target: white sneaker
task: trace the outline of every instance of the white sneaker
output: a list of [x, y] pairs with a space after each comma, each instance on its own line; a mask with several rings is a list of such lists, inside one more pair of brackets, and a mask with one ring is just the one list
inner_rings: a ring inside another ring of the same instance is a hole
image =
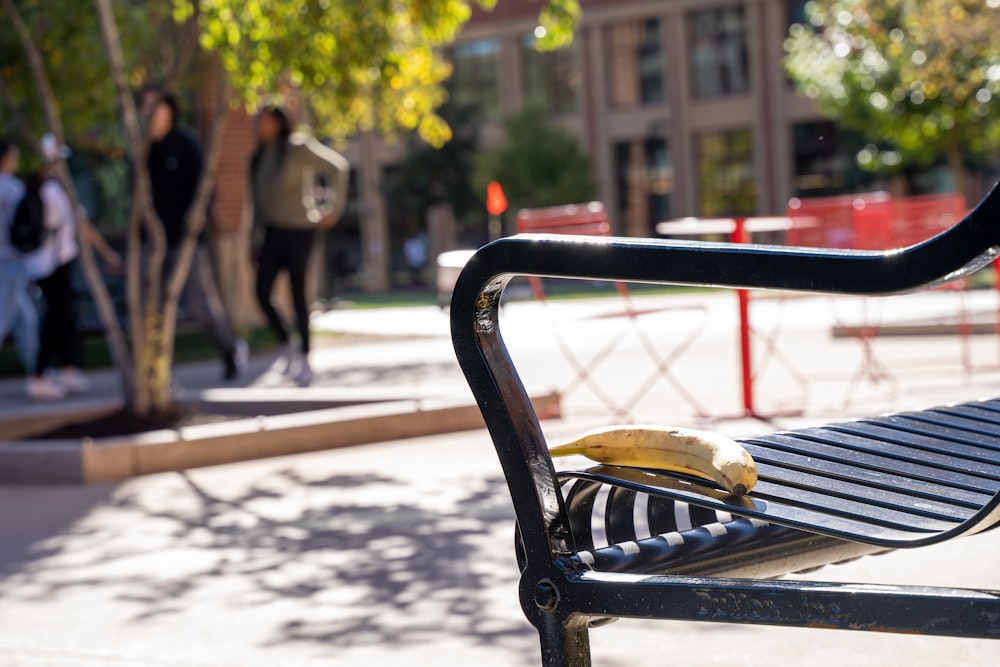
[[88, 378], [77, 368], [64, 368], [59, 375], [59, 382], [68, 394], [85, 392], [90, 389], [91, 384]]
[[303, 358], [297, 373], [294, 375], [294, 382], [300, 387], [306, 387], [310, 385], [315, 377], [307, 359]]
[[32, 377], [27, 380], [26, 391], [28, 398], [34, 401], [48, 401], [63, 399], [67, 393], [62, 386], [48, 378], [44, 377]]

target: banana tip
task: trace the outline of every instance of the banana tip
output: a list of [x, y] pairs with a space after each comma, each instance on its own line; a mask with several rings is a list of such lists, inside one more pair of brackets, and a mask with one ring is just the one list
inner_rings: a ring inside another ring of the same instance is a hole
[[743, 484], [736, 484], [732, 490], [733, 495], [737, 497], [742, 497], [746, 495], [748, 491], [747, 487]]

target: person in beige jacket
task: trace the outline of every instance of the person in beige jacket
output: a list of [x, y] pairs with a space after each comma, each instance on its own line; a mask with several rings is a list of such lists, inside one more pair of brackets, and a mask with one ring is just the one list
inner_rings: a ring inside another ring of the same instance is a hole
[[[299, 387], [312, 383], [313, 375], [308, 358], [310, 349], [309, 312], [305, 291], [307, 267], [318, 229], [332, 227], [344, 211], [349, 175], [349, 166], [346, 159], [311, 136], [292, 132], [288, 117], [280, 108], [268, 107], [257, 117], [257, 148], [252, 157], [250, 173], [254, 223], [253, 252], [257, 269], [256, 296], [270, 326], [283, 345], [284, 371], [292, 374]], [[299, 341], [299, 355], [295, 354], [288, 328], [272, 303], [271, 295], [276, 278], [281, 271], [288, 271]], [[319, 176], [325, 177], [324, 196], [316, 196], [321, 191]]]

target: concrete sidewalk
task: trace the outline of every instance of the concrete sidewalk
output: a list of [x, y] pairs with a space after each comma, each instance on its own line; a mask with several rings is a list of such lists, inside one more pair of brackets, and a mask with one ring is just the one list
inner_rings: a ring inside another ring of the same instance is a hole
[[[320, 343], [309, 357], [317, 377], [309, 388], [299, 388], [289, 377], [277, 371], [276, 354], [269, 353], [252, 356], [245, 374], [233, 381], [223, 382], [221, 361], [190, 362], [177, 365], [174, 376], [177, 398], [184, 400], [206, 400], [214, 402], [277, 403], [295, 404], [288, 409], [306, 409], [340, 403], [469, 396], [449, 346], [417, 338], [390, 339], [371, 336], [362, 336]], [[122, 404], [121, 382], [117, 370], [101, 369], [87, 372], [92, 387], [87, 392], [51, 402], [32, 402], [25, 396], [23, 378], [7, 378], [0, 380], [0, 419], [74, 411], [96, 406]]]

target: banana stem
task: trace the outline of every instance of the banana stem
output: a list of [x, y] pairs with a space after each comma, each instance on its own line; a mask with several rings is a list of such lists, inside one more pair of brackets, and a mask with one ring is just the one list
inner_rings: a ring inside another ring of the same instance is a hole
[[549, 448], [549, 452], [552, 457], [566, 456], [578, 454], [584, 454], [585, 456], [584, 448], [574, 442], [570, 442]]

